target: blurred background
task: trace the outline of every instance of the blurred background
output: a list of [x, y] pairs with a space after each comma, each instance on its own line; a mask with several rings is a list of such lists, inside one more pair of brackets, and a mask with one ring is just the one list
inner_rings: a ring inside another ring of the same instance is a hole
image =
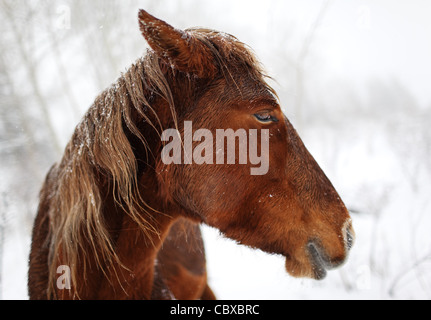
[[270, 83], [278, 93], [285, 112], [318, 162], [331, 180], [352, 213], [357, 238], [349, 260], [342, 268], [331, 272], [324, 281], [293, 279], [284, 272], [284, 259], [242, 247], [224, 238], [215, 230], [204, 227], [210, 283], [219, 299], [431, 299], [431, 19], [431, 2], [426, 0], [294, 0], [138, 0], [56, 0], [0, 0], [0, 186], [0, 299], [27, 299], [27, 274], [31, 229], [38, 202], [38, 193], [47, 170], [58, 160], [76, 125], [98, 94], [112, 83], [148, 48], [138, 29], [137, 11], [142, 8], [179, 28], [202, 26], [233, 34], [252, 47], [274, 80]]

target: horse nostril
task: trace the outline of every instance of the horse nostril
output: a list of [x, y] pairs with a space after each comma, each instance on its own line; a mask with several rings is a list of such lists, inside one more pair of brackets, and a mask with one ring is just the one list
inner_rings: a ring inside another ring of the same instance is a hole
[[347, 250], [349, 251], [352, 247], [354, 242], [354, 232], [351, 226], [349, 226], [346, 230], [345, 241]]

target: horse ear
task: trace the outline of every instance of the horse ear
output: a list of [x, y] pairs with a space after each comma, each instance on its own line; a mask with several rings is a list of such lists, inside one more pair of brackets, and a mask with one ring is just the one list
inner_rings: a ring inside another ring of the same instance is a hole
[[216, 69], [210, 49], [191, 34], [185, 31], [176, 29], [165, 22], [156, 18], [148, 13], [144, 10], [139, 10], [139, 20], [140, 30], [150, 46], [156, 53], [159, 57], [172, 64], [179, 70], [183, 72], [192, 73], [201, 78], [209, 77], [215, 73]]

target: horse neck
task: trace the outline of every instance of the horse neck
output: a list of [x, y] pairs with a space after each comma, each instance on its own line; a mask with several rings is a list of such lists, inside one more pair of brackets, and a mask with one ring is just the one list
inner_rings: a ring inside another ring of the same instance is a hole
[[[103, 202], [102, 212], [118, 261], [105, 270], [98, 269], [88, 276], [86, 280], [82, 279], [82, 283], [86, 283], [86, 288], [83, 288], [80, 297], [86, 297], [100, 299], [149, 299], [151, 294], [154, 275], [154, 267], [158, 252], [171, 226], [182, 211], [171, 204], [159, 193], [157, 175], [154, 168], [156, 160], [148, 156], [141, 144], [141, 141], [130, 132], [125, 132], [134, 150], [138, 168], [137, 176], [138, 182], [138, 192], [135, 215], [139, 215], [146, 223], [140, 226], [132, 216], [127, 207], [118, 202], [115, 193], [115, 184], [107, 181], [101, 185]], [[158, 155], [157, 136], [149, 125], [142, 122], [138, 126], [149, 144], [150, 154]], [[90, 259], [89, 264], [94, 266], [97, 262]]]
[[171, 226], [177, 219], [176, 211], [164, 205], [162, 199], [158, 198], [156, 188], [152, 187], [153, 180], [152, 175], [147, 173], [141, 177], [141, 195], [148, 207], [141, 213], [151, 222], [152, 230], [144, 230], [116, 203], [112, 196], [107, 198], [104, 207], [104, 215], [106, 219], [120, 264], [114, 264], [107, 272], [106, 276], [99, 272], [96, 276], [99, 281], [93, 281], [93, 289], [90, 283], [86, 290], [90, 293], [97, 292], [97, 299], [150, 299], [154, 280], [154, 268], [158, 252]]

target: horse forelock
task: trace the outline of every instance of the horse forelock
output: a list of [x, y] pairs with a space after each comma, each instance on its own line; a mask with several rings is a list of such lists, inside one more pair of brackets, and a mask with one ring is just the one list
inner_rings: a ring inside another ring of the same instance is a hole
[[227, 82], [235, 82], [241, 78], [258, 82], [276, 97], [277, 95], [275, 91], [266, 81], [269, 77], [251, 47], [240, 41], [234, 36], [227, 33], [215, 31], [215, 30], [200, 28], [191, 28], [187, 30], [194, 36], [204, 43], [208, 47], [213, 56], [217, 68]]

